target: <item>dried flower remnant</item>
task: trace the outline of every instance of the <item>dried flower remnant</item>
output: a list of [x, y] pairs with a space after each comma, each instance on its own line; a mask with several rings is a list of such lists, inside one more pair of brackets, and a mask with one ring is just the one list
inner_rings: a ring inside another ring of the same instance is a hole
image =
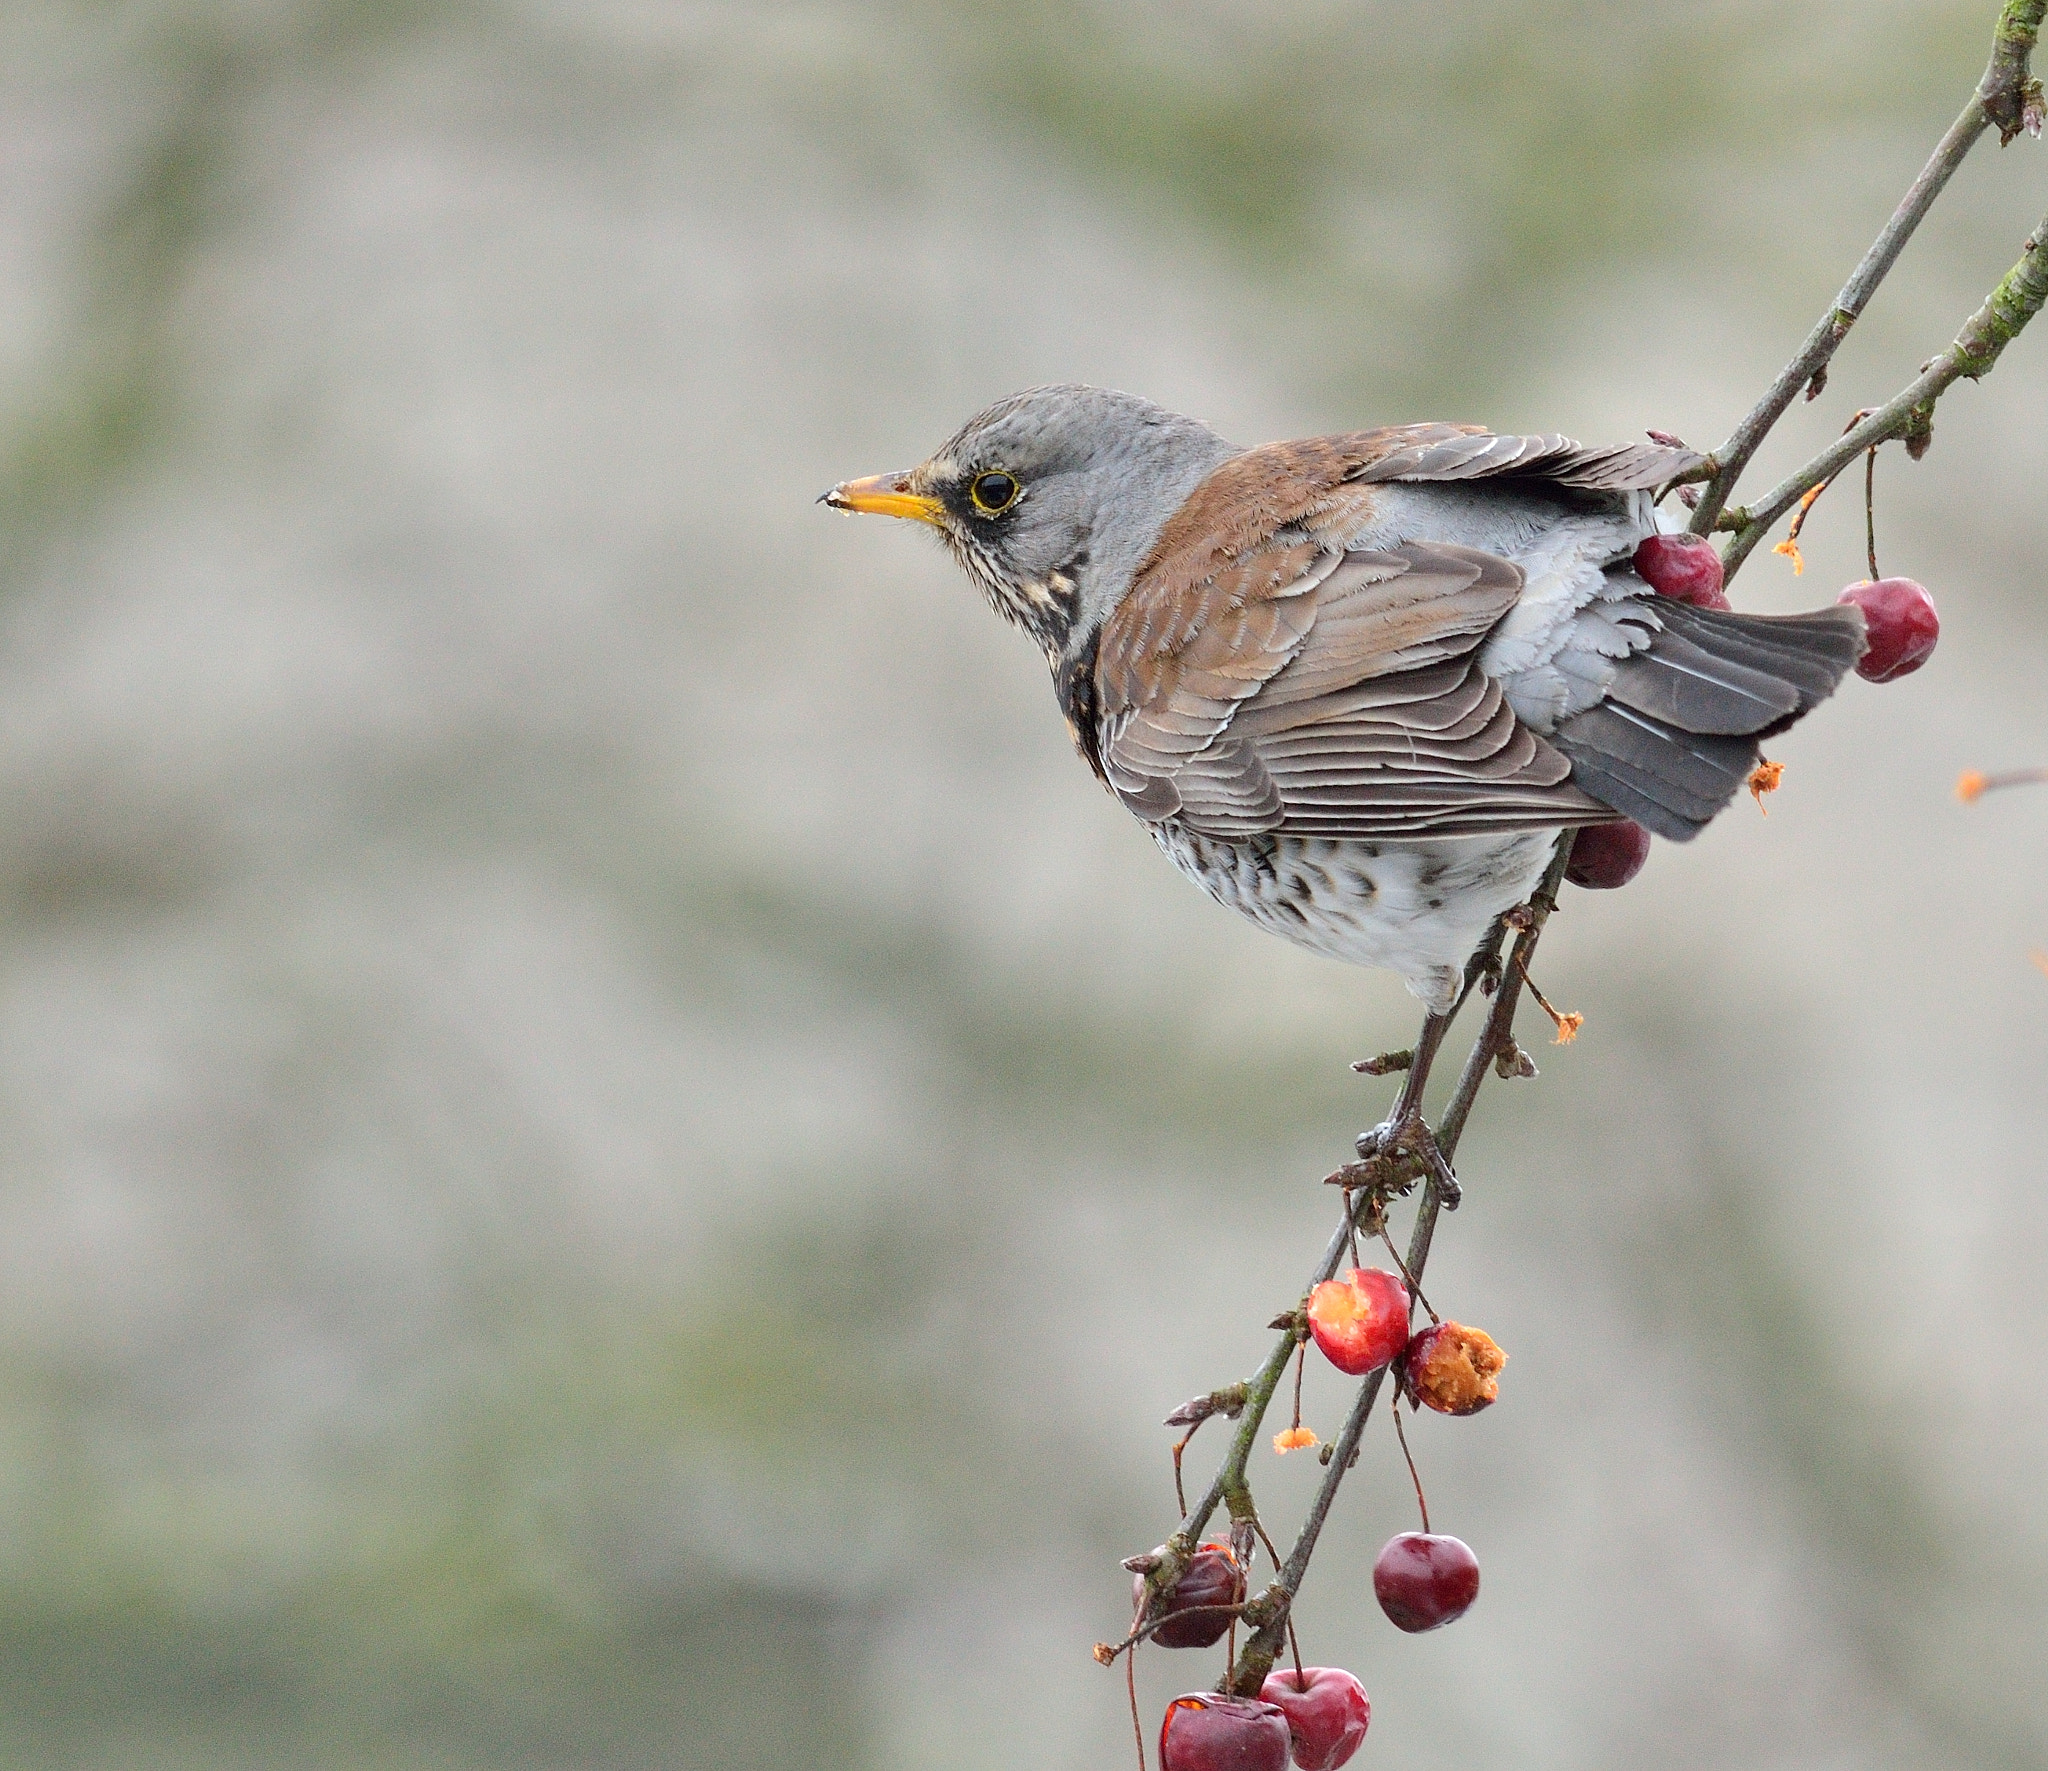
[[1283, 1455], [1297, 1449], [1313, 1448], [1319, 1443], [1318, 1436], [1310, 1429], [1297, 1426], [1277, 1432], [1272, 1443], [1277, 1454]]
[[1959, 776], [1955, 790], [1957, 797], [1965, 803], [1973, 803], [1985, 793], [2015, 786], [2048, 783], [2048, 769], [2024, 769], [1994, 774], [1987, 774], [1974, 770], [1965, 771]]
[[1767, 815], [1767, 808], [1764, 803], [1764, 796], [1779, 789], [1785, 770], [1784, 764], [1767, 759], [1760, 759], [1747, 778], [1745, 784], [1755, 799], [1760, 811]]

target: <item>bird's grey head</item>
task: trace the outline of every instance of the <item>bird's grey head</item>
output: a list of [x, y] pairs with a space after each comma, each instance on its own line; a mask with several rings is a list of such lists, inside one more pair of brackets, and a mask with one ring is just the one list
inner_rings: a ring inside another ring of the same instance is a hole
[[842, 483], [823, 497], [834, 508], [914, 518], [934, 527], [998, 612], [1027, 629], [1053, 661], [1109, 616], [1167, 519], [1217, 464], [1240, 451], [1200, 423], [1123, 392], [1078, 384], [1057, 384], [1014, 394], [976, 415], [927, 460], [911, 470]]

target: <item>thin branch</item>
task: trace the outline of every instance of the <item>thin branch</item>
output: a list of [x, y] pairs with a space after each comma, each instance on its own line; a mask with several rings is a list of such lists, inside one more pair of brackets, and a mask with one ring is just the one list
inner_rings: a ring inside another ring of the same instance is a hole
[[2004, 143], [2024, 129], [2039, 133], [2041, 93], [2029, 70], [2048, 0], [2006, 0], [1996, 27], [1990, 60], [1975, 91], [1829, 309], [1814, 327], [1802, 348], [1710, 461], [1713, 469], [1689, 525], [1693, 534], [1712, 534], [1733, 488], [1762, 443], [1803, 387], [1816, 396], [1824, 385], [1828, 363], [1959, 166], [1986, 129], [1996, 126]]
[[[1255, 1695], [1280, 1652], [1293, 1597], [1299, 1592], [1321, 1530], [1375, 1404], [1388, 1368], [1382, 1367], [1365, 1378], [1333, 1450], [1327, 1470], [1292, 1550], [1273, 1587], [1247, 1608], [1247, 1618], [1258, 1623], [1225, 1683], [1239, 1695]], [[1530, 902], [1486, 1023], [1472, 1049], [1435, 1133], [1446, 1162], [1454, 1153], [1488, 1068], [1511, 1037], [1523, 976], [1557, 896], [1575, 833], [1567, 831]], [[1442, 1203], [1436, 1179], [1427, 1180], [1409, 1243], [1406, 1267], [1419, 1280], [1427, 1261]], [[1506, 930], [1499, 927], [1467, 973], [1470, 978], [1497, 955]]]
[[1724, 555], [1724, 575], [1730, 578], [1776, 522], [1809, 490], [1833, 477], [1861, 451], [1901, 437], [1916, 454], [1930, 437], [1934, 403], [1959, 378], [1980, 379], [1992, 369], [2002, 351], [2048, 301], [2048, 218], [2025, 241], [2021, 257], [1953, 341], [1911, 384], [1740, 514], [1744, 524]]
[[[1198, 1548], [1200, 1535], [1218, 1506], [1229, 1500], [1233, 1517], [1248, 1516], [1251, 1509], [1245, 1470], [1259, 1440], [1264, 1415], [1299, 1339], [1291, 1323], [1257, 1372], [1246, 1384], [1244, 1405], [1230, 1449], [1207, 1493], [1164, 1546], [1164, 1559], [1147, 1580], [1155, 1591], [1174, 1583]], [[1356, 1211], [1348, 1210], [1303, 1291], [1334, 1277], [1351, 1249], [1360, 1211], [1369, 1208], [1369, 1198]], [[1508, 931], [1497, 925], [1468, 965], [1463, 993], [1445, 1021], [1453, 1021], [1470, 997], [1481, 975], [1495, 968]], [[1471, 1101], [1466, 1099], [1446, 1142], [1440, 1129], [1439, 1146], [1448, 1162]], [[1434, 1221], [1437, 1193], [1434, 1181], [1426, 1188], [1424, 1208]], [[1557, 881], [1547, 874], [1538, 895], [1548, 894], [1553, 904]], [[1488, 1037], [1501, 1010], [1497, 998]], [[1469, 1061], [1459, 1087], [1472, 1077]], [[1561, 878], [1562, 861], [1553, 864], [1552, 872]]]

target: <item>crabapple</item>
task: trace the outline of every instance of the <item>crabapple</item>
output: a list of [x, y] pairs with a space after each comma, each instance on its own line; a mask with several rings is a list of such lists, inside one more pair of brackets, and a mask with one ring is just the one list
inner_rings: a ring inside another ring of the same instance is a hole
[[1374, 1591], [1384, 1612], [1397, 1627], [1412, 1634], [1435, 1629], [1465, 1614], [1480, 1591], [1477, 1559], [1461, 1539], [1412, 1531], [1391, 1538], [1377, 1555], [1373, 1572]]
[[1724, 572], [1719, 554], [1705, 537], [1682, 533], [1658, 533], [1645, 538], [1636, 548], [1632, 563], [1638, 575], [1659, 595], [1705, 608], [1726, 610], [1731, 607], [1724, 593]]
[[[1234, 1620], [1228, 1609], [1242, 1603], [1246, 1592], [1245, 1573], [1227, 1543], [1209, 1542], [1195, 1552], [1172, 1591], [1161, 1601], [1160, 1610], [1166, 1618], [1152, 1634], [1152, 1641], [1169, 1648], [1206, 1648], [1223, 1638]], [[1142, 1574], [1134, 1582], [1134, 1603], [1144, 1603], [1145, 1581]]]
[[1933, 600], [1922, 584], [1904, 577], [1854, 583], [1840, 594], [1837, 602], [1859, 606], [1866, 619], [1866, 649], [1855, 670], [1868, 681], [1886, 682], [1919, 669], [1934, 652], [1939, 634], [1939, 621]]
[[1406, 1346], [1410, 1307], [1409, 1291], [1403, 1280], [1382, 1270], [1353, 1268], [1342, 1278], [1325, 1281], [1312, 1289], [1306, 1309], [1311, 1333], [1319, 1349], [1337, 1369], [1349, 1375], [1361, 1376], [1389, 1363]]
[[1344, 1669], [1311, 1667], [1300, 1670], [1276, 1669], [1265, 1680], [1260, 1697], [1284, 1711], [1291, 1737], [1293, 1761], [1300, 1771], [1335, 1771], [1350, 1759], [1365, 1736], [1370, 1722], [1370, 1702], [1366, 1691], [1354, 1675]]
[[1260, 1699], [1243, 1699], [1203, 1691], [1177, 1697], [1167, 1708], [1160, 1734], [1160, 1761], [1164, 1771], [1286, 1771], [1291, 1740], [1287, 1716], [1278, 1706]]
[[1649, 855], [1651, 839], [1647, 829], [1629, 819], [1620, 819], [1581, 827], [1575, 835], [1565, 877], [1572, 883], [1590, 889], [1615, 889], [1628, 883], [1641, 869]]
[[1420, 1331], [1410, 1340], [1402, 1365], [1402, 1383], [1410, 1402], [1449, 1415], [1469, 1415], [1487, 1407], [1499, 1397], [1497, 1375], [1508, 1358], [1484, 1331], [1445, 1319]]

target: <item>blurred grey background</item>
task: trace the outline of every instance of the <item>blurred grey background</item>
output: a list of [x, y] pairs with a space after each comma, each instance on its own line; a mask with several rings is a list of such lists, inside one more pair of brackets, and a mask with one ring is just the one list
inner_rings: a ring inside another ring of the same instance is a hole
[[[913, 462], [988, 398], [1051, 378], [1122, 384], [1250, 440], [1434, 416], [1622, 441], [1651, 426], [1716, 443], [1822, 309], [1983, 67], [1993, 0], [1469, 0], [1069, 0], [1015, 7], [594, 0], [17, 0], [0, 12], [0, 1621], [0, 1762], [27, 1767], [1036, 1767], [1128, 1764], [1122, 1685], [1087, 1656], [1127, 1615], [1118, 1560], [1171, 1528], [1165, 1410], [1253, 1366], [1331, 1221], [1320, 1180], [1390, 1095], [1346, 1062], [1410, 1037], [1417, 1009], [1396, 984], [1286, 950], [1193, 893], [1072, 757], [1039, 662], [918, 534], [813, 508], [832, 480]], [[1787, 785], [1613, 894], [1570, 894], [1540, 976], [1588, 1030], [1482, 1101], [1431, 1291], [1513, 1354], [1500, 1407], [1414, 1434], [1438, 1523], [1478, 1549], [1486, 1595], [1454, 1630], [1404, 1638], [1372, 1606], [1368, 1561], [1413, 1505], [1378, 1424], [1302, 1596], [1308, 1658], [1356, 1669], [1376, 1701], [1366, 1762], [1423, 1768], [2048, 1764], [2044, 1151], [2048, 793], [1957, 804], [1956, 772], [2047, 761], [2048, 331], [1943, 404], [1931, 457], [1879, 465], [1882, 563], [1932, 585], [1947, 622], [1935, 666], [1882, 692], [1858, 683], [1782, 745]], [[1772, 479], [1952, 336], [2048, 205], [2048, 149], [1981, 149], [1761, 472]], [[1810, 523], [1805, 577], [1765, 553], [1737, 587], [1749, 608], [1816, 604], [1862, 573], [1859, 492], [1841, 487]], [[1254, 1473], [1273, 1524], [1291, 1533], [1316, 1466], [1261, 1454]], [[1221, 1657], [1150, 1651], [1138, 1664], [1147, 1721]], [[1345, 1391], [1311, 1370], [1308, 1422], [1331, 1432]]]

